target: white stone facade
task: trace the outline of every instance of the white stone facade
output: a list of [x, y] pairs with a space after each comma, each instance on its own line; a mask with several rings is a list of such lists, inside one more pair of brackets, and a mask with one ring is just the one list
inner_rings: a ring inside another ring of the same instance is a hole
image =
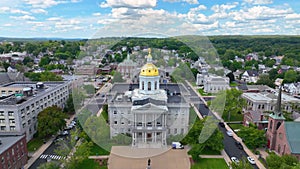
[[[20, 102], [22, 103], [17, 103], [15, 96], [11, 96], [7, 98], [0, 100], [0, 135], [6, 135], [21, 134], [26, 133], [26, 140], [29, 141], [37, 131], [37, 117], [39, 113], [44, 109], [51, 106], [56, 105], [59, 107], [63, 107], [69, 95], [69, 82], [46, 82], [45, 85], [48, 88], [42, 89], [35, 94], [31, 96], [25, 97], [26, 101]], [[35, 92], [36, 90], [36, 83], [24, 82], [19, 84], [15, 83], [11, 84], [19, 89], [21, 86], [32, 87]], [[8, 87], [13, 88], [12, 85]]]

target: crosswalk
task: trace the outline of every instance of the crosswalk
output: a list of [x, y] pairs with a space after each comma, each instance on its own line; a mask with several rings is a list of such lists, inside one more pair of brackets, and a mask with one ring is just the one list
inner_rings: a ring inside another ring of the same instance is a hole
[[43, 154], [39, 157], [42, 159], [47, 159], [47, 157], [49, 157], [54, 160], [66, 159], [65, 158], [67, 157], [63, 157], [58, 155], [51, 155]]

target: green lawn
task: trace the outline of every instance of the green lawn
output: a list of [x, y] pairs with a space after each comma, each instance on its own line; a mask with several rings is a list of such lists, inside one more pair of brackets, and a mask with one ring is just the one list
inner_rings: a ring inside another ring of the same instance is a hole
[[[235, 114], [231, 113], [230, 116], [230, 121], [243, 121], [243, 114], [239, 114], [237, 113]], [[228, 121], [228, 113], [224, 112], [222, 116], [222, 118], [225, 120], [223, 121]]]
[[43, 139], [38, 138], [34, 138], [28, 142], [27, 145], [28, 152], [33, 152], [43, 145]]
[[206, 148], [205, 147], [201, 153], [201, 155], [221, 155], [221, 152], [219, 151], [214, 151], [210, 149]]
[[243, 127], [243, 124], [227, 124], [234, 130], [239, 129]]
[[91, 155], [108, 155], [111, 153], [107, 151], [96, 144], [94, 143], [91, 149]]
[[227, 169], [229, 168], [226, 163], [224, 159], [204, 158], [206, 159], [201, 158], [199, 162], [195, 163], [191, 166], [191, 169]]
[[107, 169], [107, 166], [101, 166], [96, 162], [92, 159], [85, 159], [84, 161], [80, 163], [77, 167], [79, 169]]
[[198, 92], [203, 96], [213, 96], [211, 95], [213, 94], [209, 93], [204, 92], [204, 89], [198, 89]]
[[230, 85], [230, 87], [235, 87], [239, 85], [235, 82], [231, 82]]

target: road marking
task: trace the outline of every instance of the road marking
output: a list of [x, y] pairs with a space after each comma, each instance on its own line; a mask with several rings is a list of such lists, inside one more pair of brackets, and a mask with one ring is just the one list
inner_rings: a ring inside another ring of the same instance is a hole
[[50, 154], [52, 155], [43, 154], [38, 158], [43, 159], [47, 159], [47, 157], [49, 157], [54, 160], [66, 159], [65, 158], [67, 157], [58, 156], [60, 155], [56, 155]]

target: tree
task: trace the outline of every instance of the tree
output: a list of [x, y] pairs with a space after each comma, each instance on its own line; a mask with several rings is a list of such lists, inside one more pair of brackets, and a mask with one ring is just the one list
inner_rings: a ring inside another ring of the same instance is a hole
[[27, 56], [23, 59], [23, 64], [26, 65], [29, 63], [32, 63], [33, 61], [33, 59], [31, 57]]
[[117, 71], [116, 71], [113, 77], [112, 82], [113, 83], [120, 82], [124, 82], [125, 81], [122, 77], [121, 73]]
[[90, 85], [84, 85], [83, 87], [86, 93], [89, 94], [94, 94], [95, 92], [95, 87], [94, 86], [89, 84]]
[[266, 159], [267, 164], [270, 169], [298, 169], [300, 165], [300, 164], [297, 158], [294, 156], [286, 154], [282, 156], [281, 157], [275, 154], [276, 153], [271, 153]]
[[247, 127], [243, 126], [238, 133], [239, 137], [243, 138], [244, 142], [248, 148], [253, 149], [261, 147], [265, 145], [266, 145], [267, 141], [266, 142], [265, 131], [263, 130], [258, 130], [256, 127], [252, 126]]
[[230, 83], [236, 80], [235, 79], [235, 78], [233, 73], [231, 72], [227, 74], [226, 77], [228, 77], [230, 79]]
[[293, 70], [287, 70], [289, 71], [285, 72], [284, 77], [284, 83], [291, 83], [296, 82], [297, 78], [297, 72], [296, 72]]
[[272, 169], [279, 169], [283, 162], [283, 159], [277, 155], [272, 153], [272, 155], [271, 153], [268, 157], [267, 155], [266, 161], [268, 165], [269, 168]]
[[270, 87], [275, 88], [274, 80], [273, 82], [269, 77], [269, 75], [265, 74], [263, 74], [259, 76], [259, 79], [258, 79], [256, 84], [261, 85], [266, 85]]
[[74, 114], [75, 112], [75, 108], [74, 107], [72, 94], [69, 94], [69, 96], [66, 102], [66, 106], [64, 108], [64, 112], [71, 114]]
[[217, 95], [215, 99], [209, 102], [210, 106], [210, 107], [213, 111], [217, 112], [221, 115], [223, 119], [227, 119], [229, 121], [233, 120], [237, 121], [242, 120], [242, 110], [246, 105], [246, 100], [241, 97], [242, 93], [242, 91], [235, 89], [231, 89], [224, 91], [220, 91]]
[[45, 57], [42, 57], [39, 63], [39, 66], [42, 67], [49, 64], [51, 60], [50, 59], [48, 56], [43, 56]]
[[38, 125], [37, 129], [38, 133], [38, 136], [42, 138], [55, 134], [66, 125], [66, 121], [64, 120], [66, 117], [66, 115], [62, 112], [61, 108], [60, 108], [56, 106], [52, 106], [45, 109], [38, 114]]
[[58, 162], [50, 161], [52, 162], [42, 163], [39, 167], [38, 165], [37, 169], [60, 169], [60, 166]]

